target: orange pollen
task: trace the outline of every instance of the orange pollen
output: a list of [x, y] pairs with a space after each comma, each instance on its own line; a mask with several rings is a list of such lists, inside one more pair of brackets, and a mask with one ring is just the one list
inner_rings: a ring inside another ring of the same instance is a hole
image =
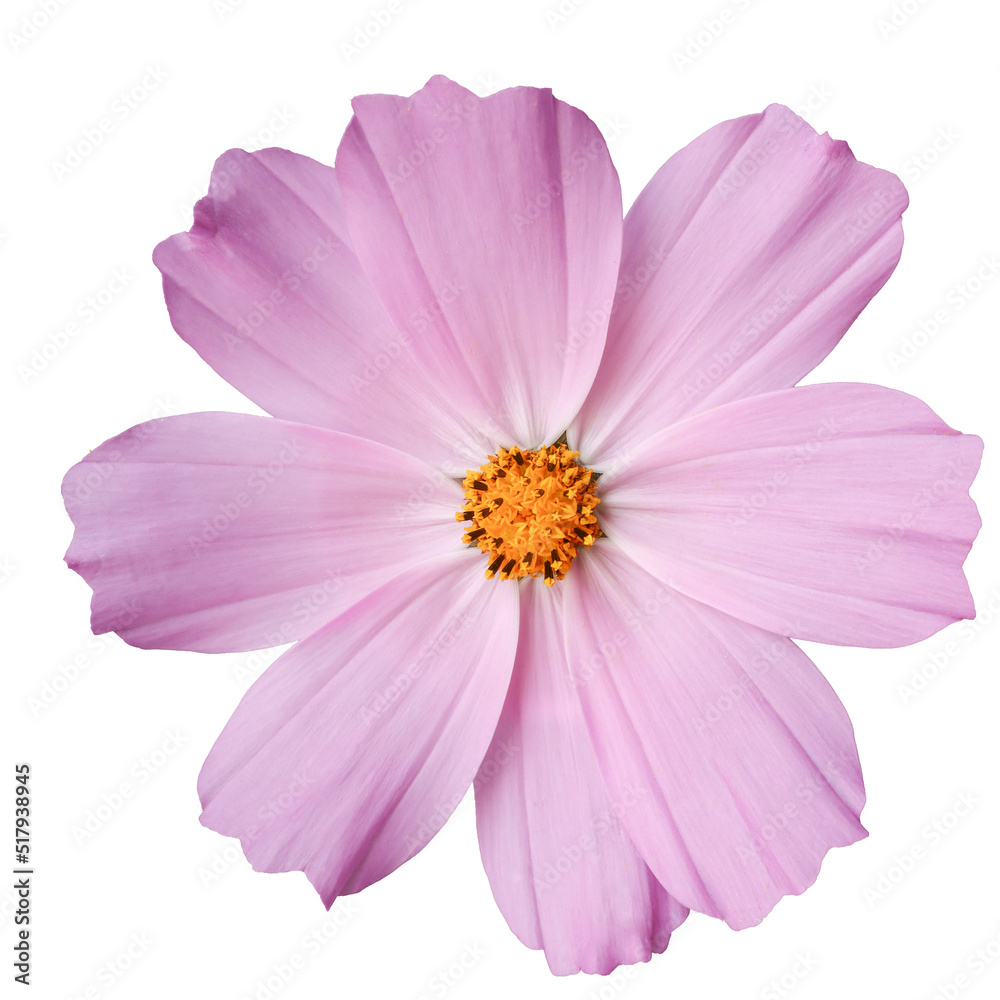
[[476, 544], [490, 559], [485, 578], [515, 579], [543, 576], [548, 587], [564, 577], [580, 545], [589, 546], [602, 535], [593, 511], [599, 502], [593, 471], [576, 463], [577, 454], [560, 443], [536, 450], [502, 449], [477, 471], [468, 471], [463, 483], [466, 498], [455, 519], [465, 525], [464, 542]]

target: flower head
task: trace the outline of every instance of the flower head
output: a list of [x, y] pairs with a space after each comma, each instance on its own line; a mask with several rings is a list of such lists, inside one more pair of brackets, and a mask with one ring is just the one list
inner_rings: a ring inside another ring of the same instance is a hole
[[204, 824], [239, 839], [257, 870], [304, 870], [327, 905], [380, 879], [420, 851], [474, 785], [481, 854], [497, 901], [514, 932], [558, 973], [605, 972], [663, 950], [690, 907], [744, 928], [814, 881], [827, 850], [859, 840], [864, 792], [851, 723], [830, 686], [793, 639], [885, 647], [914, 642], [975, 611], [961, 567], [980, 523], [967, 491], [980, 461], [980, 439], [953, 431], [919, 400], [864, 383], [793, 387], [831, 350], [898, 262], [906, 194], [896, 176], [866, 165], [782, 106], [715, 126], [659, 169], [623, 221], [618, 179], [599, 131], [585, 115], [541, 90], [520, 87], [482, 99], [439, 76], [412, 97], [360, 96], [332, 168], [282, 149], [223, 154], [191, 228], [156, 247], [170, 317], [179, 335], [271, 417], [206, 412], [145, 423], [98, 447], [67, 474], [63, 491], [77, 530], [66, 560], [94, 587], [93, 626], [138, 646], [225, 652], [298, 641], [252, 685], [208, 757], [199, 779]]

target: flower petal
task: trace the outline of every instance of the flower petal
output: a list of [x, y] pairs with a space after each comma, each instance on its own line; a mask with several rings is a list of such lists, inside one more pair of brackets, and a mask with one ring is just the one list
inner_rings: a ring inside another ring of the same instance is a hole
[[619, 182], [600, 131], [582, 112], [552, 98], [551, 91], [517, 87], [482, 99], [443, 77], [436, 77], [410, 98], [374, 95], [354, 99], [355, 115], [338, 150], [337, 167], [353, 244], [371, 282], [398, 328], [414, 327], [413, 352], [458, 401], [460, 409], [500, 443], [535, 449], [560, 436], [584, 399], [599, 365], [618, 270], [622, 220]]
[[257, 404], [276, 417], [325, 427], [390, 444], [454, 473], [456, 453], [484, 454], [481, 442], [468, 443], [450, 406], [412, 356], [413, 327], [393, 326], [362, 271], [348, 238], [339, 188], [333, 168], [279, 148], [250, 153], [234, 149], [220, 157], [213, 170], [209, 195], [196, 205], [193, 229], [166, 239], [154, 251], [154, 261], [163, 274], [165, 297], [174, 328], [216, 371]]
[[913, 643], [976, 611], [961, 567], [982, 522], [967, 490], [979, 467], [982, 440], [953, 431], [922, 402], [902, 392], [865, 384], [828, 384], [787, 389], [732, 403], [685, 420], [635, 449], [627, 465], [601, 479], [601, 528], [648, 571], [685, 594], [773, 632], [819, 642], [880, 647]]
[[678, 152], [656, 173], [627, 214], [621, 273], [603, 361], [591, 393], [570, 431], [569, 443], [601, 470], [609, 468], [634, 446], [683, 417], [738, 398], [794, 385], [827, 355], [896, 266], [902, 246], [901, 216], [908, 195], [896, 175], [856, 161], [846, 143], [819, 134], [783, 105], [772, 105], [762, 113], [721, 123]]
[[606, 975], [619, 965], [644, 961], [665, 949], [671, 933], [686, 917], [688, 910], [668, 895], [649, 870], [621, 825], [619, 815], [644, 788], [628, 789], [626, 800], [612, 803], [601, 780], [580, 707], [570, 679], [563, 638], [561, 587], [550, 588], [530, 579], [520, 586], [520, 636], [511, 684], [498, 727], [475, 782], [479, 838], [484, 864], [498, 903], [513, 931], [528, 947], [543, 948], [552, 972], [561, 976], [582, 971]]
[[356, 892], [388, 874], [423, 848], [458, 804], [474, 777], [500, 715], [515, 652], [518, 627], [517, 588], [484, 580], [479, 553], [462, 552], [396, 578], [281, 656], [248, 691], [208, 756], [198, 781], [205, 825], [225, 835], [240, 837], [246, 855], [258, 871], [304, 870], [328, 908], [339, 894]]
[[608, 794], [620, 802], [631, 787], [646, 790], [623, 811], [621, 821], [655, 876], [684, 905], [724, 919], [735, 929], [757, 924], [784, 894], [800, 893], [814, 881], [827, 851], [867, 836], [858, 819], [865, 798], [851, 724], [842, 704], [815, 666], [791, 640], [764, 632], [670, 590], [641, 569], [608, 540], [601, 539], [577, 561], [567, 579], [565, 624], [570, 667]]
[[362, 438], [265, 417], [223, 413], [202, 413], [167, 417], [139, 425], [96, 448], [66, 474], [62, 493], [77, 530], [65, 559], [93, 587], [92, 624], [95, 633], [114, 631], [135, 646], [216, 652], [280, 645], [308, 634], [396, 574], [439, 554], [461, 549], [461, 531], [453, 519], [462, 497], [456, 484], [417, 459]]

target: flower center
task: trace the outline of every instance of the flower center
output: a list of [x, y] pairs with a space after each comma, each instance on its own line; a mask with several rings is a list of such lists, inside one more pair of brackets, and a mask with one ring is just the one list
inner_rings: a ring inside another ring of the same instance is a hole
[[455, 520], [465, 523], [464, 543], [474, 543], [491, 558], [485, 576], [514, 579], [543, 575], [547, 586], [564, 577], [579, 545], [590, 546], [601, 533], [593, 512], [598, 503], [593, 472], [574, 461], [579, 455], [560, 443], [536, 450], [502, 449], [476, 472], [469, 470], [463, 482], [466, 499]]

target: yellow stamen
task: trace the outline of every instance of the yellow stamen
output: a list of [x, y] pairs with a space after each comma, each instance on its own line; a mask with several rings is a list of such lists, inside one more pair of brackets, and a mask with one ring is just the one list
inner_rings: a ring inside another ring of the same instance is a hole
[[564, 577], [580, 545], [589, 546], [602, 535], [593, 512], [598, 503], [593, 472], [574, 461], [579, 455], [560, 443], [536, 450], [502, 449], [477, 471], [469, 470], [463, 482], [466, 499], [455, 519], [465, 525], [464, 542], [476, 544], [490, 558], [485, 578], [515, 579], [542, 575], [547, 586]]

